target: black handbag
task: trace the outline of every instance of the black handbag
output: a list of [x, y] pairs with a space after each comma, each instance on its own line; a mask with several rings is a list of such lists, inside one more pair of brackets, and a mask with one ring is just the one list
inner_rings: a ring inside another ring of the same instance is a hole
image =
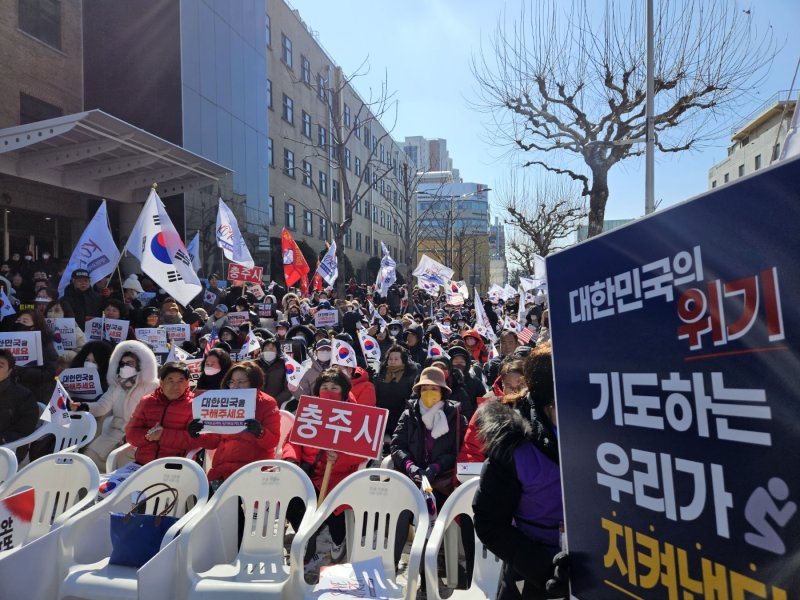
[[[171, 526], [177, 522], [179, 518], [169, 515], [174, 511], [178, 498], [178, 490], [164, 483], [157, 483], [146, 487], [139, 493], [131, 510], [126, 513], [110, 513], [110, 531], [112, 546], [110, 564], [139, 568], [152, 558], [159, 550], [164, 536]], [[167, 500], [157, 514], [146, 514], [142, 513], [148, 501], [162, 495], [168, 496]]]

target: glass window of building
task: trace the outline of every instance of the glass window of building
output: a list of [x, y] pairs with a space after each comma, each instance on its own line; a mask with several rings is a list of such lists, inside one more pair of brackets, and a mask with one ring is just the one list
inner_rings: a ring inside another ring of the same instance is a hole
[[340, 188], [338, 180], [334, 179], [332, 181], [332, 197], [333, 201], [338, 203], [341, 200], [340, 195]]
[[355, 247], [357, 251], [361, 251], [362, 249], [362, 236], [361, 232], [356, 232], [355, 241]]
[[327, 143], [327, 130], [322, 125], [318, 125], [318, 145], [321, 147], [325, 147]]
[[326, 93], [325, 86], [326, 81], [322, 74], [318, 72], [317, 79], [318, 97], [324, 101], [326, 97]]
[[293, 100], [285, 94], [283, 96], [282, 113], [282, 117], [287, 123], [293, 124]]
[[385, 149], [384, 144], [380, 144], [380, 161], [385, 164], [386, 160]]
[[367, 235], [365, 235], [365, 240], [364, 251], [369, 254], [371, 249], [371, 236]]
[[375, 239], [373, 241], [373, 255], [378, 255], [379, 253], [379, 240]]
[[273, 138], [267, 138], [267, 158], [269, 167], [274, 167]]
[[311, 116], [303, 110], [302, 112], [302, 135], [311, 140]]
[[365, 147], [369, 148], [370, 142], [370, 130], [369, 128], [366, 124], [363, 128], [363, 134], [364, 138], [363, 140]]
[[761, 167], [761, 155], [759, 154], [754, 157], [754, 170], [759, 170]]
[[301, 55], [301, 78], [303, 82], [310, 85], [310, 62], [305, 56]]
[[348, 227], [348, 228], [345, 233], [345, 246], [349, 248], [353, 247], [352, 246], [352, 229]]
[[294, 230], [295, 228], [295, 208], [294, 204], [287, 202], [285, 206], [285, 225], [287, 229]]
[[266, 14], [265, 18], [265, 22], [266, 44], [268, 48], [271, 48], [271, 19], [269, 14]]
[[268, 194], [267, 203], [267, 211], [269, 222], [269, 224], [274, 225], [275, 223], [274, 200], [274, 196]]
[[302, 168], [303, 171], [302, 176], [302, 184], [308, 187], [312, 187], [312, 165], [307, 161], [302, 161]]
[[351, 169], [351, 153], [349, 149], [345, 147], [344, 154], [345, 166], [348, 170]]
[[377, 180], [378, 182], [378, 177], [377, 173], [373, 170], [372, 177], [372, 186], [374, 190], [378, 190]]
[[304, 234], [309, 236], [313, 235], [313, 216], [312, 212], [308, 210], [303, 210], [303, 224], [304, 222], [303, 230]]
[[288, 149], [289, 148], [284, 148], [284, 173], [289, 176], [293, 178], [295, 177], [294, 168], [294, 152]]
[[320, 170], [318, 180], [318, 189], [319, 193], [323, 195], [327, 195], [327, 174]]
[[385, 213], [382, 209], [380, 212], [380, 223], [382, 227], [386, 227]]
[[350, 108], [345, 102], [343, 111], [344, 126], [349, 128], [351, 125], [351, 113]]
[[374, 134], [372, 137], [372, 153], [374, 156], [377, 151], [377, 146], [378, 146], [377, 142], [377, 138]]
[[355, 157], [355, 168], [354, 172], [356, 176], [360, 176], [361, 174], [361, 160], [359, 157]]
[[367, 219], [371, 218], [371, 203], [369, 200], [365, 200], [364, 209], [364, 215]]
[[293, 67], [292, 48], [292, 41], [284, 34], [282, 34], [282, 60], [287, 67], [291, 68]]
[[359, 215], [361, 212], [361, 198], [357, 196], [355, 198], [355, 210]]
[[18, 25], [20, 29], [50, 46], [61, 50], [61, 0], [18, 0]]
[[738, 175], [739, 177], [743, 177], [744, 175], [744, 166], [743, 164], [738, 166]]
[[270, 79], [267, 79], [267, 106], [269, 109], [273, 109], [273, 100], [272, 87], [272, 83]]
[[324, 217], [320, 217], [319, 230], [319, 238], [325, 240], [328, 236], [328, 226], [327, 221]]
[[354, 124], [353, 129], [357, 138], [361, 139], [361, 131], [360, 120], [358, 116], [356, 116], [354, 120]]

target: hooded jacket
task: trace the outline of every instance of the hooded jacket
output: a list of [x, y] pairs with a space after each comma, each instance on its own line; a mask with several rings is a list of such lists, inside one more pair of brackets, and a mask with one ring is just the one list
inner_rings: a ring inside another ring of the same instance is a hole
[[472, 338], [476, 340], [476, 344], [470, 348], [467, 346], [467, 351], [472, 355], [472, 359], [482, 364], [487, 362], [488, 358], [488, 350], [480, 334], [475, 329], [470, 329], [462, 334], [462, 338]]
[[271, 338], [268, 341], [275, 344], [277, 353], [275, 360], [269, 363], [266, 362], [264, 352], [260, 353], [257, 363], [264, 373], [264, 386], [263, 391], [276, 400], [278, 407], [291, 398], [292, 394], [288, 387], [286, 376], [286, 369], [284, 357], [281, 348], [282, 344]]
[[422, 326], [416, 323], [414, 323], [406, 329], [404, 336], [408, 333], [414, 334], [417, 337], [418, 341], [416, 345], [412, 347], [408, 346], [404, 339], [404, 343], [408, 349], [411, 360], [421, 367], [425, 362], [427, 358], [427, 350], [424, 344], [424, 334]]
[[538, 414], [529, 396], [518, 402], [517, 410], [497, 402], [486, 403], [480, 410], [479, 437], [484, 440], [487, 458], [473, 503], [475, 531], [489, 549], [504, 561], [504, 577], [497, 597], [501, 599], [516, 597], [511, 585], [504, 591], [505, 581], [524, 580], [523, 598], [544, 598], [544, 585], [553, 572], [552, 559], [559, 549], [559, 526], [563, 519], [558, 450], [555, 429], [546, 416]]
[[357, 404], [374, 407], [376, 404], [376, 392], [375, 387], [370, 380], [369, 373], [364, 369], [360, 367], [356, 367], [353, 372], [351, 378], [352, 385], [351, 392]]
[[394, 432], [401, 415], [407, 406], [407, 401], [412, 395], [413, 386], [419, 374], [418, 370], [413, 363], [408, 363], [405, 367], [400, 380], [390, 382], [386, 381], [386, 365], [384, 364], [375, 381], [376, 405], [389, 410], [385, 433], [391, 436]]

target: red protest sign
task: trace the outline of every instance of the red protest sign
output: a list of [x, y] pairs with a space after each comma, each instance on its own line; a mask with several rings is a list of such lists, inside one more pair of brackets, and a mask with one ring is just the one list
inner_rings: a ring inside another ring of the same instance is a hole
[[373, 459], [379, 458], [388, 414], [388, 409], [301, 395], [296, 413], [296, 417], [289, 439], [293, 443]]
[[228, 280], [237, 281], [244, 281], [254, 283], [261, 283], [262, 281], [263, 267], [257, 266], [250, 269], [236, 263], [230, 263], [228, 269]]

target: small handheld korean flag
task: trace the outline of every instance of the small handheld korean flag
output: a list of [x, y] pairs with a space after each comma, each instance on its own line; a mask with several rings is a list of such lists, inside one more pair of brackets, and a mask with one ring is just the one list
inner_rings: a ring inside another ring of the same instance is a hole
[[260, 353], [261, 347], [258, 338], [251, 329], [248, 333], [242, 348], [240, 352], [240, 356], [242, 360], [253, 353]]
[[336, 339], [333, 340], [331, 365], [337, 365], [354, 368], [354, 370], [357, 366], [357, 362], [355, 352], [352, 346], [346, 342]]
[[364, 356], [368, 360], [378, 361], [381, 357], [381, 353], [379, 345], [376, 339], [368, 335], [364, 329], [359, 329], [357, 332], [359, 340]]
[[71, 421], [68, 409], [70, 398], [68, 393], [59, 380], [56, 378], [56, 385], [47, 407], [41, 416], [41, 420], [58, 424], [64, 427], [70, 427]]
[[0, 287], [0, 318], [4, 318], [10, 315], [14, 315], [16, 312], [4, 289]]
[[297, 390], [301, 381], [307, 370], [307, 367], [296, 361], [292, 358], [288, 356], [284, 356], [286, 377], [289, 390], [293, 392]]
[[179, 347], [174, 343], [172, 343], [168, 354], [165, 362], [184, 362], [193, 358], [190, 354]]
[[445, 351], [443, 347], [436, 342], [432, 337], [429, 340], [428, 352], [427, 354], [428, 358], [436, 358], [441, 357], [445, 355]]
[[490, 343], [489, 345], [489, 349], [488, 360], [490, 361], [500, 356], [499, 352], [494, 344]]

